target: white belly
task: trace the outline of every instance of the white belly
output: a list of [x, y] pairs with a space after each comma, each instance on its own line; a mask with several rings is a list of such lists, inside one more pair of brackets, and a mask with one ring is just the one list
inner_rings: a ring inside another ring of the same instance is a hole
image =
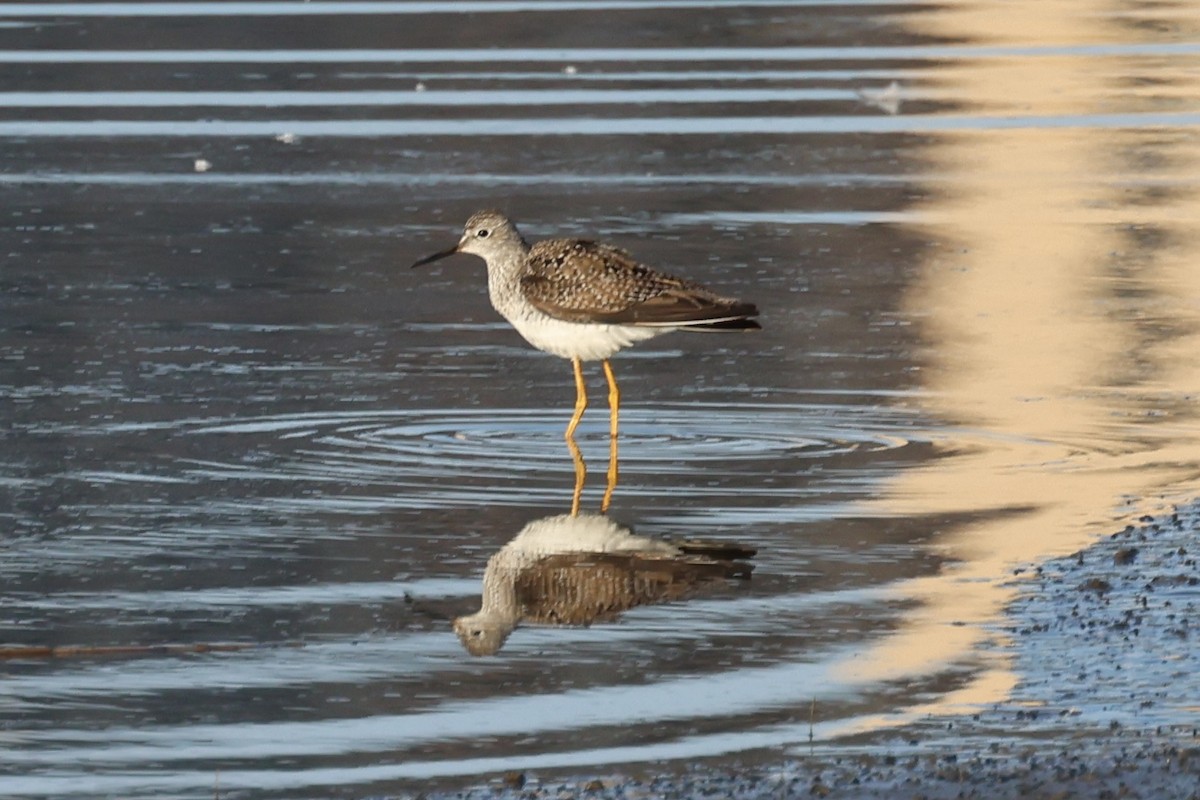
[[636, 535], [628, 528], [603, 515], [583, 512], [576, 516], [566, 514], [553, 516], [531, 521], [511, 540], [500, 551], [518, 553], [535, 558], [556, 553], [609, 553], [625, 551], [679, 555], [679, 548], [664, 541]]
[[514, 318], [509, 320], [521, 335], [535, 347], [546, 352], [568, 359], [578, 358], [587, 361], [607, 359], [623, 348], [663, 333], [670, 329], [653, 328], [619, 325], [601, 325], [565, 322], [540, 314]]

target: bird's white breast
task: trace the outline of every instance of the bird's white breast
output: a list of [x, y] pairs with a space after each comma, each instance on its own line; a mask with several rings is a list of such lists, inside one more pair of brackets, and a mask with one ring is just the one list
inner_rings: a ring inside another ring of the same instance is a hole
[[578, 358], [587, 361], [607, 359], [623, 348], [652, 337], [665, 331], [631, 326], [572, 323], [559, 320], [540, 313], [537, 317], [532, 315], [509, 320], [518, 332], [533, 346], [546, 352], [568, 359]]
[[560, 553], [658, 552], [677, 556], [679, 549], [663, 540], [634, 535], [631, 530], [603, 515], [584, 512], [578, 515], [563, 514], [535, 520], [527, 524], [497, 555], [506, 554], [540, 557]]
[[518, 272], [507, 262], [489, 262], [489, 296], [494, 308], [535, 348], [568, 359], [578, 358], [587, 361], [607, 359], [623, 348], [666, 332], [671, 329], [569, 322], [554, 318], [536, 308], [522, 296], [519, 286]]

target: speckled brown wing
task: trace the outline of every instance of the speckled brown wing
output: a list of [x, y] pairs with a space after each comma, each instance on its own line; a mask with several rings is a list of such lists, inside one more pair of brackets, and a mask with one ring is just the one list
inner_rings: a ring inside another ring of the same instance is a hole
[[554, 318], [570, 322], [656, 326], [702, 326], [733, 322], [744, 323], [733, 327], [759, 327], [747, 318], [758, 314], [754, 305], [718, 295], [698, 285], [656, 271], [637, 262], [625, 251], [588, 240], [559, 239], [539, 242], [532, 247], [527, 260], [527, 274], [521, 278], [521, 289], [527, 300], [538, 309]]
[[727, 580], [748, 577], [752, 567], [743, 561], [719, 561], [700, 556], [667, 558], [658, 553], [623, 552], [619, 553], [566, 553], [544, 557], [519, 573], [514, 584], [514, 592], [522, 612], [522, 621], [529, 624], [579, 626], [615, 621], [622, 613], [635, 607], [683, 599], [706, 587]]

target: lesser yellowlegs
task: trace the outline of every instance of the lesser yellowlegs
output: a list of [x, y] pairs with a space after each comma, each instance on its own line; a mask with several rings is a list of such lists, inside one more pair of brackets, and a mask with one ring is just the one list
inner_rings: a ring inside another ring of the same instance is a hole
[[465, 648], [474, 655], [491, 655], [499, 651], [512, 631], [521, 624], [565, 626], [586, 626], [599, 621], [612, 621], [633, 607], [679, 600], [728, 579], [748, 579], [754, 567], [749, 562], [756, 550], [736, 543], [698, 540], [668, 541], [634, 535], [629, 528], [605, 516], [586, 514], [551, 516], [531, 522], [489, 559], [484, 573], [480, 611], [454, 619], [453, 627]]
[[758, 329], [754, 304], [718, 295], [704, 287], [655, 270], [637, 262], [628, 252], [587, 239], [554, 239], [528, 244], [512, 221], [497, 211], [480, 211], [469, 219], [458, 244], [415, 262], [413, 268], [459, 253], [473, 254], [486, 261], [490, 300], [495, 309], [534, 347], [572, 361], [577, 392], [575, 410], [564, 435], [570, 443], [588, 402], [580, 362], [601, 360], [608, 384], [611, 434], [616, 438], [620, 392], [608, 359], [623, 348], [673, 330], [726, 331]]

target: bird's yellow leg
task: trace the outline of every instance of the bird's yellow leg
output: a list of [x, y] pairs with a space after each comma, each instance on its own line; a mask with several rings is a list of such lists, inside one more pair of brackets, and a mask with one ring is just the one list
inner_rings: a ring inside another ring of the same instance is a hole
[[582, 372], [581, 360], [573, 357], [572, 362], [577, 395], [574, 412], [565, 432], [565, 437], [570, 443], [573, 439], [575, 431], [587, 406], [586, 388]]
[[587, 471], [581, 452], [574, 438], [568, 437], [566, 441], [574, 463], [575, 473], [575, 483], [572, 501], [571, 516], [577, 516], [579, 512], [582, 492], [585, 483]]
[[607, 513], [618, 479], [618, 413], [620, 397], [619, 389], [609, 361], [607, 359], [602, 362], [609, 388], [610, 422], [610, 448], [606, 487], [601, 506], [601, 513]]
[[620, 392], [609, 360], [605, 359], [602, 363], [608, 384], [609, 389], [608, 398], [610, 410], [610, 435], [614, 440], [618, 434], [618, 417], [620, 398]]
[[601, 505], [601, 513], [607, 513], [618, 481], [618, 446], [616, 437], [610, 437], [610, 449], [608, 469], [606, 475], [606, 486]]

